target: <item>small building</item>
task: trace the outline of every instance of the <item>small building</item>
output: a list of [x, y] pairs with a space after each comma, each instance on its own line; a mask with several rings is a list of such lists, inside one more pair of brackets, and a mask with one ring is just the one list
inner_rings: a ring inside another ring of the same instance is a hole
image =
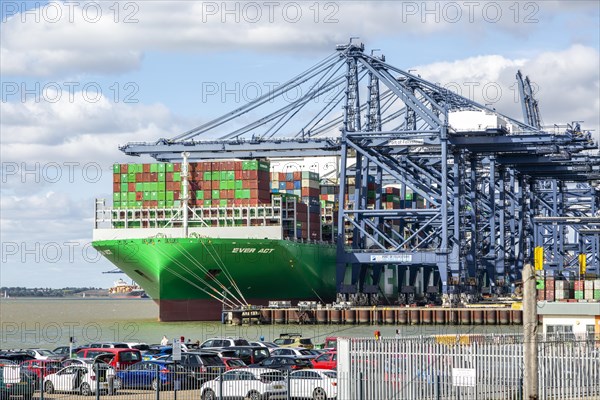
[[537, 309], [538, 315], [542, 316], [543, 336], [554, 335], [563, 335], [568, 336], [573, 335], [574, 338], [582, 338], [594, 336], [600, 339], [600, 303], [566, 302], [538, 302]]

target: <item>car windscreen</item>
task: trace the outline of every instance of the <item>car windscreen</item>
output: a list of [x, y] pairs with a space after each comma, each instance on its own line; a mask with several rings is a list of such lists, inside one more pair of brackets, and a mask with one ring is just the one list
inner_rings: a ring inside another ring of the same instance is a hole
[[309, 350], [301, 350], [299, 351], [301, 355], [309, 356], [313, 356], [314, 354]]
[[200, 357], [204, 365], [219, 366], [224, 366], [224, 364], [220, 357], [216, 355], [201, 355]]
[[284, 375], [280, 372], [268, 372], [260, 375], [260, 377], [261, 381], [266, 382], [270, 382], [281, 381], [285, 380]]
[[299, 341], [300, 343], [305, 345], [312, 344], [312, 343], [311, 339], [300, 339]]
[[247, 340], [243, 339], [237, 339], [232, 342], [234, 342], [234, 346], [248, 346], [249, 344], [249, 342]]
[[123, 343], [117, 343], [119, 344], [114, 344], [113, 347], [116, 348], [129, 348], [129, 346], [127, 344]]
[[130, 361], [136, 362], [141, 360], [141, 357], [139, 352], [129, 351], [124, 351], [120, 353], [120, 357], [121, 361], [126, 362], [132, 362]]
[[337, 378], [337, 373], [334, 371], [324, 371], [323, 374], [324, 375], [329, 378]]

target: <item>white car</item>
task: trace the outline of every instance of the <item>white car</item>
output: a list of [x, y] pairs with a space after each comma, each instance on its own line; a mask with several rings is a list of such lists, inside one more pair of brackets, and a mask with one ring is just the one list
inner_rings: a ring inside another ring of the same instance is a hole
[[322, 400], [336, 398], [337, 394], [337, 376], [336, 371], [319, 369], [304, 369], [290, 373], [290, 397], [307, 399]]
[[[108, 364], [85, 359], [83, 363], [70, 365], [52, 374], [47, 375], [44, 379], [44, 383], [43, 388], [45, 392], [50, 394], [56, 392], [76, 392], [82, 395], [90, 395], [99, 391], [109, 391], [109, 381], [112, 381], [114, 393], [120, 388], [120, 380], [115, 379], [115, 370]], [[98, 372], [98, 377], [95, 373]]]
[[249, 345], [252, 346], [258, 346], [265, 347], [269, 349], [270, 352], [273, 349], [278, 348], [280, 347], [271, 342], [264, 342], [258, 341], [256, 342], [249, 342]]
[[62, 357], [58, 355], [57, 355], [53, 352], [47, 349], [26, 349], [25, 352], [36, 359], [41, 360], [55, 359], [59, 359]]
[[318, 357], [309, 350], [304, 348], [291, 348], [279, 348], [271, 349], [270, 352], [271, 356], [293, 356], [307, 358], [314, 358]]
[[[200, 391], [202, 400], [215, 400], [221, 398], [241, 398], [253, 400], [267, 399], [271, 400], [287, 398], [287, 394], [285, 378], [282, 372], [277, 370], [265, 368], [237, 368], [224, 373], [222, 376], [210, 381], [205, 382], [201, 387]], [[223, 394], [220, 393], [222, 387]]]

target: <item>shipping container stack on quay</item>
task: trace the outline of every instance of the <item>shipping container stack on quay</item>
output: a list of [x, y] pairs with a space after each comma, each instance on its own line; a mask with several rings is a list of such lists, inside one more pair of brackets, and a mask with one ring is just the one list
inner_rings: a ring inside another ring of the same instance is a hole
[[[387, 63], [384, 56], [365, 53], [364, 45], [350, 41], [304, 72], [260, 98], [177, 136], [145, 143], [129, 143], [120, 148], [126, 155], [155, 157], [159, 164], [115, 165], [113, 207], [98, 201], [93, 245], [144, 287], [160, 305], [160, 319], [219, 319], [222, 306], [238, 309], [271, 301], [315, 301], [346, 307], [438, 305], [456, 309], [486, 300], [518, 299], [523, 265], [533, 264], [547, 275], [537, 283], [539, 300], [594, 302], [600, 268], [600, 153], [591, 133], [576, 122], [544, 127], [530, 81], [518, 71], [516, 76], [523, 110], [522, 122]], [[339, 176], [323, 178], [310, 167], [276, 171], [268, 161], [294, 158], [304, 160], [322, 157], [332, 161]], [[145, 249], [134, 253], [134, 262], [127, 264], [116, 255], [126, 246]], [[299, 89], [305, 95], [291, 101], [287, 95]], [[259, 118], [248, 122], [248, 111]]]

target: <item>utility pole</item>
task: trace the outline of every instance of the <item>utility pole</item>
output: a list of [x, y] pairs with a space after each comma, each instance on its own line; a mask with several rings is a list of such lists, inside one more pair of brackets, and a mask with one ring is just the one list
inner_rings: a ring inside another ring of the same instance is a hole
[[535, 273], [531, 264], [525, 264], [522, 272], [523, 286], [523, 305], [524, 353], [524, 365], [523, 400], [538, 400], [538, 351], [537, 330], [538, 326], [536, 288], [535, 279]]

